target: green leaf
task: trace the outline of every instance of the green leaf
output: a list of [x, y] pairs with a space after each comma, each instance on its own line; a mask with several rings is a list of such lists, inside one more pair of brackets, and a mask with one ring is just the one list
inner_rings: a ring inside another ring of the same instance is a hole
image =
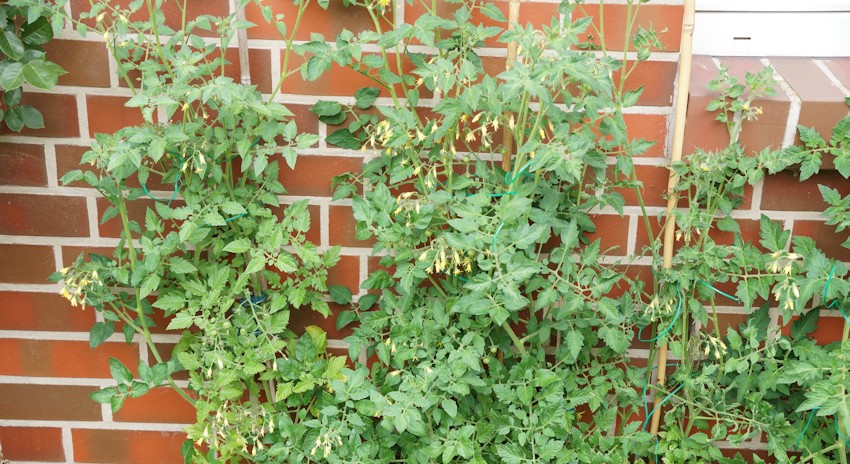
[[358, 89], [355, 93], [355, 102], [356, 106], [360, 109], [367, 109], [373, 105], [380, 93], [380, 89], [373, 87], [365, 87]]
[[41, 113], [35, 108], [31, 106], [27, 105], [21, 105], [20, 108], [24, 125], [26, 127], [32, 129], [40, 129], [45, 127], [43, 117]]
[[120, 360], [111, 357], [109, 361], [110, 371], [113, 378], [120, 384], [129, 384], [133, 381], [133, 376], [131, 372]]
[[331, 101], [319, 101], [310, 108], [310, 111], [321, 117], [322, 116], [336, 116], [342, 112], [342, 107], [339, 103]]
[[455, 418], [457, 414], [458, 410], [457, 404], [452, 398], [446, 398], [441, 402], [441, 406], [446, 412], [450, 417]]
[[341, 148], [356, 150], [361, 148], [361, 143], [348, 129], [344, 128], [335, 131], [326, 137], [326, 142]]
[[4, 67], [0, 76], [0, 86], [6, 91], [10, 91], [18, 88], [22, 86], [24, 82], [23, 70], [24, 64], [22, 63], [13, 62]]
[[344, 328], [356, 319], [356, 314], [352, 311], [346, 310], [341, 312], [337, 315], [336, 322], [336, 329], [340, 330]]
[[143, 279], [139, 288], [139, 297], [144, 298], [151, 294], [155, 290], [158, 288], [161, 279], [159, 275], [155, 274], [148, 274]]
[[176, 330], [185, 329], [191, 327], [194, 323], [194, 319], [192, 315], [187, 312], [180, 312], [174, 317], [170, 320], [166, 330]]
[[7, 57], [12, 60], [18, 60], [23, 57], [25, 50], [24, 44], [18, 36], [13, 31], [5, 30], [0, 35], [0, 51]]
[[110, 322], [96, 322], [92, 327], [89, 335], [90, 347], [95, 348], [100, 345], [114, 333], [114, 323]]
[[111, 402], [113, 397], [115, 397], [118, 393], [117, 388], [113, 387], [108, 387], [94, 392], [89, 395], [92, 400], [98, 403], [105, 404]]
[[25, 65], [22, 72], [24, 78], [27, 82], [35, 87], [43, 89], [49, 89], [55, 86], [60, 75], [65, 74], [64, 68], [54, 63], [42, 60], [36, 60]]
[[19, 108], [11, 108], [6, 111], [4, 118], [5, 122], [10, 129], [16, 132], [20, 132], [24, 125], [23, 117], [21, 109]]
[[792, 232], [784, 230], [780, 222], [771, 220], [767, 215], [762, 215], [760, 221], [760, 244], [770, 251], [776, 251], [783, 250]]
[[170, 264], [170, 268], [172, 272], [179, 274], [186, 274], [191, 273], [197, 271], [196, 267], [186, 259], [176, 257], [171, 259]]
[[188, 370], [195, 370], [201, 367], [200, 363], [197, 360], [194, 356], [186, 352], [181, 352], [177, 354], [178, 360], [183, 367]]
[[335, 303], [343, 305], [348, 304], [352, 302], [352, 294], [349, 288], [345, 286], [341, 285], [333, 285], [328, 288], [331, 297]]
[[224, 247], [224, 251], [232, 253], [243, 253], [251, 249], [251, 243], [249, 239], [244, 237], [233, 241]]
[[49, 20], [47, 17], [41, 17], [31, 23], [26, 23], [21, 26], [21, 33], [20, 37], [23, 43], [27, 45], [34, 46], [44, 45], [53, 38], [53, 30]]
[[719, 230], [729, 232], [740, 233], [740, 228], [737, 222], [730, 216], [727, 216], [716, 222], [716, 225]]

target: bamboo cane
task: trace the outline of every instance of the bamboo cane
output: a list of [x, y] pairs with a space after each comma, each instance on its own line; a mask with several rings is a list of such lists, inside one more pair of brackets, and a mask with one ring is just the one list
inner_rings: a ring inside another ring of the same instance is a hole
[[[247, 30], [243, 28], [237, 31], [236, 35], [237, 39], [240, 68], [240, 80], [242, 85], [251, 85], [251, 80], [248, 45]], [[246, 18], [245, 7], [239, 5], [240, 0], [231, 0], [230, 2], [232, 11], [234, 11], [237, 20], [245, 20]]]
[[[683, 148], [690, 77], [695, 9], [694, 0], [685, 0], [684, 14], [680, 47], [680, 54], [673, 140], [671, 156], [671, 163], [681, 160]], [[674, 211], [678, 198], [673, 192], [678, 183], [679, 179], [671, 170], [668, 183], [667, 219], [665, 225], [663, 240], [663, 265], [666, 270], [671, 267], [673, 254], [675, 229], [676, 225]], [[666, 343], [660, 347], [658, 352], [656, 392], [665, 385], [668, 345]], [[650, 431], [653, 435], [657, 435], [661, 416], [659, 405], [663, 398], [656, 393], [653, 410]]]
[[[511, 130], [506, 123], [504, 127], [502, 146], [504, 150], [502, 160], [502, 168], [506, 171], [510, 171], [511, 167], [511, 163], [513, 142], [513, 135]], [[520, 0], [511, 0], [509, 4], [509, 25], [512, 26], [518, 24], [520, 7]], [[518, 46], [516, 42], [510, 42], [507, 48], [506, 69], [510, 69], [516, 61], [517, 57]]]

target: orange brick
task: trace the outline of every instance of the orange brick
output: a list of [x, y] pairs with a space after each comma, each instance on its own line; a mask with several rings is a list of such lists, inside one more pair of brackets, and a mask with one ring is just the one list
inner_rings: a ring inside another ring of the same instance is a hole
[[139, 108], [132, 108], [124, 106], [128, 99], [123, 97], [101, 96], [93, 96], [89, 95], [87, 101], [89, 132], [92, 137], [97, 133], [102, 133], [111, 134], [125, 127], [140, 125], [144, 123], [143, 117]]
[[2, 444], [2, 452], [4, 457], [9, 460], [20, 461], [63, 462], [65, 461], [61, 429], [50, 427], [0, 427], [0, 444]]
[[113, 415], [114, 420], [125, 422], [170, 423], [194, 423], [196, 419], [196, 410], [186, 400], [170, 387], [159, 387], [151, 390], [143, 396], [126, 400], [121, 409]]
[[[627, 15], [629, 8], [634, 16], [631, 33], [635, 34], [640, 26], [646, 29], [653, 28], [659, 35], [664, 51], [678, 51], [680, 43], [683, 9], [682, 5], [640, 5], [639, 7], [613, 4], [598, 5], [590, 4], [580, 5], [573, 14], [573, 20], [589, 16], [593, 18], [592, 24], [587, 33], [582, 36], [582, 40], [588, 40], [597, 44], [601, 44], [599, 31], [600, 19], [603, 18], [605, 46], [609, 50], [624, 50], [626, 43]], [[628, 38], [629, 50], [635, 50], [629, 37]], [[652, 51], [659, 51], [654, 47]]]
[[340, 261], [332, 268], [328, 272], [328, 285], [342, 285], [347, 287], [354, 294], [359, 293], [360, 281], [360, 257], [356, 256], [341, 256]]
[[74, 429], [72, 433], [72, 437], [76, 461], [91, 463], [177, 463], [184, 462], [179, 448], [186, 438], [185, 432], [173, 432], [90, 429]]
[[317, 196], [332, 196], [331, 181], [334, 176], [349, 172], [360, 172], [362, 168], [362, 159], [351, 157], [317, 156], [300, 156], [293, 171], [284, 163], [281, 167], [279, 179], [290, 195]]
[[58, 377], [84, 377], [111, 378], [109, 367], [109, 358], [114, 357], [122, 361], [129, 368], [135, 371], [139, 361], [138, 345], [132, 344], [107, 342], [92, 351], [88, 342], [48, 340], [0, 339], [0, 375]]
[[[322, 34], [325, 39], [332, 42], [340, 32], [344, 29], [357, 33], [367, 30], [374, 30], [374, 25], [368, 12], [365, 8], [358, 6], [345, 6], [342, 0], [331, 0], [327, 9], [322, 9], [317, 3], [312, 2], [308, 5], [296, 34], [296, 40], [306, 41], [311, 39], [311, 33]], [[262, 15], [259, 7], [253, 3], [249, 3], [246, 8], [246, 18], [257, 25], [247, 30], [249, 38], [280, 40], [289, 38], [293, 31], [294, 23], [299, 7], [292, 2], [268, 2], [264, 4], [273, 7], [273, 14], [284, 14], [283, 21], [286, 25], [287, 37], [282, 37], [274, 24], [267, 22]]]
[[5, 291], [0, 293], [0, 301], [4, 301], [0, 313], [0, 330], [62, 331], [88, 331], [95, 322], [95, 316], [94, 311], [71, 307], [69, 302], [57, 293], [17, 292]]

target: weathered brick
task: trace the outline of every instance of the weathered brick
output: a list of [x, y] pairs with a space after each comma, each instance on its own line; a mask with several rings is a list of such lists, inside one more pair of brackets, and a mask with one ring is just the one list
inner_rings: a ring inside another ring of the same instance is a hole
[[101, 421], [101, 411], [100, 406], [89, 398], [90, 394], [99, 389], [96, 387], [60, 385], [5, 384], [0, 384], [0, 419], [27, 420], [88, 421]]
[[39, 145], [22, 144], [0, 143], [0, 185], [33, 186], [47, 186], [47, 179], [44, 152], [43, 146]]
[[0, 282], [7, 283], [48, 284], [47, 278], [55, 271], [53, 251], [51, 247], [47, 246], [8, 244], [0, 244], [0, 260], [4, 265], [0, 267]]
[[184, 462], [179, 448], [187, 436], [182, 432], [169, 432], [93, 429], [73, 429], [72, 435], [75, 457], [77, 462], [96, 463], [177, 463]]
[[0, 234], [11, 235], [46, 236], [65, 236], [80, 237], [89, 235], [87, 214], [86, 199], [79, 197], [15, 194], [0, 194]]
[[70, 302], [56, 293], [19, 292], [3, 291], [0, 295], [0, 299], [3, 303], [0, 309], [0, 330], [53, 331], [88, 331], [95, 322], [95, 315], [93, 310], [83, 310], [71, 306]]
[[91, 349], [88, 342], [52, 340], [0, 339], [0, 375], [51, 377], [84, 377], [111, 378], [109, 367], [109, 360], [112, 356], [122, 361], [132, 370], [136, 370], [139, 360], [138, 346], [134, 344], [107, 342], [95, 349]]
[[4, 457], [11, 461], [26, 461], [59, 462], [65, 461], [61, 429], [52, 427], [10, 427], [0, 427], [0, 443]]

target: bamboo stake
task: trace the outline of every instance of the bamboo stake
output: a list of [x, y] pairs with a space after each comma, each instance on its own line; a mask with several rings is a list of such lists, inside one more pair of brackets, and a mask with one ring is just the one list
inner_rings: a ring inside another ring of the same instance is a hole
[[[243, 28], [238, 30], [236, 35], [237, 39], [240, 68], [240, 76], [241, 84], [246, 85], [251, 85], [251, 80], [248, 45], [247, 30]], [[235, 13], [236, 20], [245, 20], [246, 18], [245, 8], [239, 4], [241, 0], [230, 0], [231, 8]]]
[[[680, 47], [680, 54], [673, 140], [671, 158], [671, 163], [681, 160], [682, 156], [690, 78], [695, 9], [694, 0], [685, 0], [684, 14]], [[672, 193], [678, 183], [679, 179], [671, 170], [668, 182], [667, 218], [663, 238], [663, 267], [668, 270], [672, 265], [675, 230], [676, 225], [674, 211], [679, 197]], [[666, 342], [658, 350], [656, 392], [650, 429], [652, 435], [657, 435], [660, 423], [661, 413], [659, 406], [663, 398], [656, 393], [665, 385], [668, 346]]]
[[[511, 167], [511, 162], [513, 142], [513, 135], [511, 130], [506, 123], [503, 127], [503, 139], [502, 143], [504, 151], [502, 159], [502, 168], [506, 171], [510, 171]], [[512, 26], [518, 24], [520, 7], [520, 0], [511, 0], [509, 4], [509, 25]], [[517, 58], [518, 46], [516, 42], [510, 42], [507, 48], [506, 69], [510, 69], [516, 61]], [[508, 113], [510, 118], [513, 113]]]

